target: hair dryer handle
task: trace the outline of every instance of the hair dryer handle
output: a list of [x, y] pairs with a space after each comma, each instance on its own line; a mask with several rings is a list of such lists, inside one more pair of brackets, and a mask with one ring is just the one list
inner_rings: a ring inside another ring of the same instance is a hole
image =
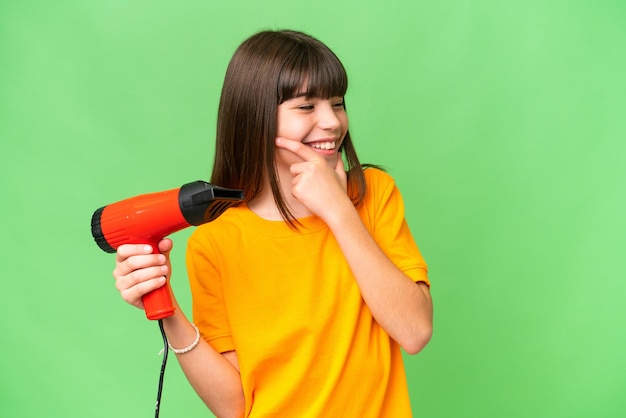
[[[172, 299], [170, 287], [168, 282], [161, 287], [150, 292], [143, 296], [142, 300], [147, 318], [151, 320], [157, 320], [168, 317], [174, 314], [175, 310]], [[159, 254], [158, 243], [149, 243], [153, 249], [153, 254]]]

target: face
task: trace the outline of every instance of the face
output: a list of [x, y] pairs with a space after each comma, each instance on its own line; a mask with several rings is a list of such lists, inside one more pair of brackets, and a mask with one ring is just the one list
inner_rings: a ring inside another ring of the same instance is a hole
[[[297, 141], [307, 145], [316, 152], [325, 158], [331, 166], [335, 167], [339, 155], [338, 151], [348, 130], [348, 118], [344, 106], [343, 97], [334, 97], [329, 99], [311, 98], [307, 99], [305, 95], [301, 94], [279, 105], [277, 111], [277, 136]], [[287, 167], [302, 160], [287, 150], [277, 149], [276, 154], [277, 165]]]

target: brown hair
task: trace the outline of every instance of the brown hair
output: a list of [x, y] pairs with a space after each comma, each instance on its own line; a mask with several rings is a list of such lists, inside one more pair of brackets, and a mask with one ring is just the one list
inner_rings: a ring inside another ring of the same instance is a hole
[[[308, 83], [306, 96], [319, 98], [344, 97], [348, 84], [346, 71], [336, 55], [323, 43], [304, 33], [287, 30], [259, 32], [243, 42], [234, 53], [226, 72], [219, 106], [215, 155], [211, 182], [220, 186], [242, 189], [247, 203], [262, 190], [265, 174], [268, 178], [274, 199], [283, 218], [293, 225], [294, 218], [286, 204], [280, 188], [275, 166], [275, 140], [277, 129], [277, 108], [279, 104], [296, 96], [304, 82]], [[353, 202], [356, 206], [361, 202], [365, 193], [365, 181], [363, 171], [348, 131], [342, 145], [348, 172], [348, 191]]]

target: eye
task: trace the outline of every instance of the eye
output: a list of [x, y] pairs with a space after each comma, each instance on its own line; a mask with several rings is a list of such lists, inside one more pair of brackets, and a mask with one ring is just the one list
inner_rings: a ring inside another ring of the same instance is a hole
[[344, 102], [343, 98], [339, 100], [338, 100], [333, 103], [333, 107], [338, 108], [344, 108]]
[[314, 105], [310, 104], [306, 104], [298, 106], [298, 109], [302, 110], [309, 111], [314, 109]]

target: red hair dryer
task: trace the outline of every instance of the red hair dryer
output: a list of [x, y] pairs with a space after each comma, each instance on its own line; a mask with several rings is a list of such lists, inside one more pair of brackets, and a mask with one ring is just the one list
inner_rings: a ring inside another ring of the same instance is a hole
[[[114, 253], [121, 244], [151, 244], [154, 254], [159, 253], [158, 246], [159, 241], [169, 235], [192, 225], [196, 226], [216, 219], [228, 208], [244, 200], [243, 191], [216, 186], [202, 181], [196, 181], [172, 190], [136, 196], [97, 209], [92, 216], [91, 227], [93, 237], [100, 248], [106, 252]], [[147, 319], [156, 320], [173, 315], [175, 309], [172, 301], [169, 284], [144, 295], [143, 300]]]

